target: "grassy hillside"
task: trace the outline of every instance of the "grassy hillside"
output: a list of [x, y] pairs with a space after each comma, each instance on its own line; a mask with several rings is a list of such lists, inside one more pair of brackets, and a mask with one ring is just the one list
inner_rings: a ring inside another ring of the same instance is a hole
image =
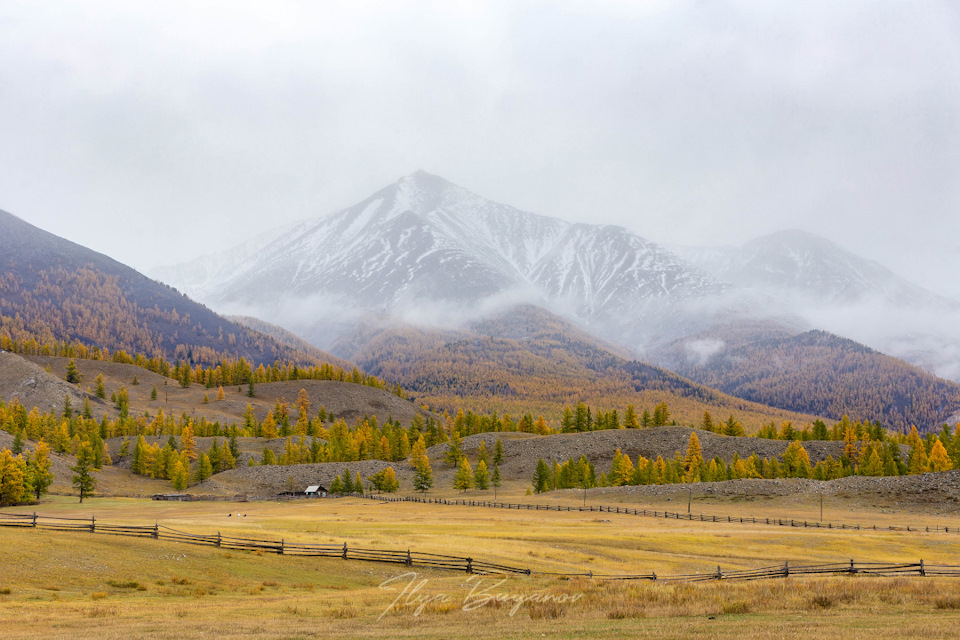
[[[96, 376], [102, 375], [107, 399], [124, 386], [129, 394], [131, 415], [146, 412], [156, 415], [160, 409], [167, 415], [179, 416], [184, 413], [204, 417], [210, 422], [219, 421], [223, 424], [242, 422], [246, 407], [250, 404], [256, 417], [261, 420], [279, 402], [294, 403], [301, 389], [307, 390], [314, 414], [323, 406], [327, 412], [350, 423], [364, 415], [376, 416], [381, 422], [391, 417], [406, 424], [416, 415], [426, 413], [414, 404], [382, 389], [351, 383], [326, 380], [301, 380], [256, 384], [255, 397], [248, 396], [248, 386], [225, 388], [224, 400], [216, 400], [217, 389], [208, 389], [199, 384], [181, 388], [178, 382], [134, 365], [90, 360], [74, 360], [82, 378], [80, 389], [91, 395]], [[69, 359], [49, 356], [29, 356], [24, 359], [44, 369], [49, 366], [51, 375], [63, 379]], [[104, 413], [113, 417], [118, 413], [109, 401], [92, 404], [93, 414], [99, 418]], [[9, 399], [18, 385], [15, 379], [0, 380], [0, 398]], [[157, 391], [157, 400], [149, 399], [155, 387]], [[75, 409], [81, 408], [77, 401], [72, 401]], [[62, 409], [62, 396], [58, 404]]]

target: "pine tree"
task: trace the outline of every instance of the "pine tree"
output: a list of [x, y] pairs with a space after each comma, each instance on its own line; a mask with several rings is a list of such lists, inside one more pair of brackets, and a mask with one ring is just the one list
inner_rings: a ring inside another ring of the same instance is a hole
[[252, 379], [251, 379], [248, 385], [248, 389], [247, 394], [248, 397], [252, 398], [256, 396], [256, 393], [254, 383]]
[[225, 396], [225, 394], [222, 386], [218, 386], [218, 388], [216, 396], [216, 401], [220, 401], [224, 400]]
[[498, 489], [502, 486], [502, 481], [501, 476], [498, 465], [495, 465], [493, 473], [491, 479], [491, 483], [495, 490], [494, 501], [496, 501], [497, 497], [497, 493]]
[[663, 426], [668, 424], [670, 417], [670, 413], [665, 402], [661, 402], [655, 406], [653, 416], [653, 426]]
[[459, 491], [464, 492], [472, 487], [473, 483], [473, 471], [467, 459], [464, 457], [460, 459], [457, 472], [454, 478], [453, 487]]
[[499, 436], [495, 445], [493, 461], [495, 467], [502, 463], [504, 453], [503, 444]]
[[736, 420], [732, 414], [731, 414], [728, 419], [723, 428], [723, 435], [732, 436], [745, 436], [745, 432], [741, 424]]
[[348, 466], [344, 471], [341, 477], [342, 488], [344, 493], [352, 493], [355, 489], [353, 481], [353, 477]]
[[484, 462], [488, 462], [489, 458], [485, 443], [482, 439], [478, 448], [478, 462], [480, 461]]
[[412, 466], [417, 467], [420, 461], [426, 454], [426, 447], [423, 434], [420, 434], [413, 446], [410, 453], [410, 461]]
[[692, 481], [696, 479], [698, 473], [700, 468], [704, 463], [702, 455], [702, 449], [698, 438], [695, 432], [692, 432], [688, 441], [688, 446], [686, 454], [684, 458], [684, 468], [686, 472], [687, 481]]
[[83, 441], [80, 445], [77, 451], [76, 458], [76, 464], [70, 468], [74, 473], [72, 480], [72, 485], [79, 490], [80, 503], [82, 503], [84, 498], [93, 495], [96, 486], [96, 482], [91, 472], [92, 472], [94, 461], [94, 453], [90, 444], [88, 441]]
[[72, 359], [67, 363], [66, 374], [66, 382], [73, 384], [78, 384], [81, 382], [82, 376], [77, 368], [75, 361]]
[[209, 457], [206, 453], [200, 453], [199, 463], [197, 467], [197, 478], [200, 483], [202, 483], [211, 476], [213, 475], [213, 469], [211, 461]]
[[399, 488], [399, 481], [396, 477], [396, 475], [392, 467], [388, 467], [384, 472], [383, 491], [387, 493], [391, 493], [396, 492]]
[[272, 465], [277, 465], [276, 457], [274, 453], [269, 447], [265, 447], [262, 459], [260, 464], [263, 466]]
[[279, 434], [276, 427], [276, 423], [272, 409], [267, 415], [261, 425], [261, 436], [267, 440], [277, 438]]
[[610, 484], [614, 486], [623, 486], [629, 484], [634, 471], [634, 466], [629, 456], [625, 454], [618, 448], [615, 452], [612, 463], [609, 478]]
[[701, 422], [701, 426], [704, 430], [713, 432], [715, 428], [712, 417], [709, 412], [705, 410], [702, 417]]
[[174, 461], [170, 474], [170, 479], [175, 489], [179, 491], [186, 489], [189, 483], [189, 473], [179, 458]]
[[865, 476], [880, 476], [884, 475], [884, 462], [876, 448], [872, 448], [871, 453], [867, 456], [865, 461], [861, 466], [859, 473]]
[[539, 457], [533, 481], [533, 488], [536, 493], [543, 493], [549, 489], [551, 474], [549, 468], [542, 458]]
[[[787, 448], [783, 455], [784, 462], [787, 474], [791, 477], [798, 477], [805, 478], [810, 476], [811, 470], [811, 466], [809, 457], [801, 442], [794, 440]], [[877, 461], [879, 464], [879, 457]]]
[[448, 450], [445, 458], [448, 464], [452, 467], [456, 467], [464, 457], [462, 446], [462, 440], [458, 431], [454, 429], [448, 444]]
[[948, 471], [954, 467], [941, 440], [937, 439], [929, 454], [928, 467], [929, 471], [934, 472]]
[[399, 487], [399, 482], [392, 467], [388, 467], [367, 478], [375, 489], [379, 492], [391, 493], [397, 491]]
[[12, 445], [12, 454], [15, 456], [19, 455], [23, 452], [24, 448], [23, 437], [22, 432], [18, 431], [14, 437]]
[[623, 425], [625, 428], [634, 429], [639, 427], [639, 425], [636, 414], [635, 409], [633, 405], [628, 405], [625, 412], [624, 417]]
[[119, 411], [120, 418], [127, 418], [129, 415], [129, 397], [128, 392], [124, 386], [121, 386], [117, 393], [116, 407]]
[[192, 427], [188, 425], [183, 428], [181, 435], [181, 449], [187, 456], [191, 462], [198, 459], [197, 442]]
[[155, 384], [152, 388], [150, 395], [150, 400], [152, 401], [156, 401], [158, 396], [156, 387]]
[[231, 448], [225, 445], [220, 451], [220, 461], [218, 471], [222, 471], [235, 468], [236, 464], [236, 459], [232, 453]]
[[489, 488], [489, 474], [486, 462], [480, 459], [474, 472], [474, 483], [477, 489], [486, 490]]
[[360, 472], [356, 472], [354, 483], [354, 490], [356, 493], [363, 494], [364, 490], [362, 479], [359, 473]]
[[0, 506], [12, 506], [26, 501], [28, 494], [27, 479], [28, 471], [24, 462], [19, 455], [15, 457], [9, 449], [2, 449], [0, 453]]
[[433, 484], [432, 468], [431, 468], [428, 457], [426, 453], [417, 460], [415, 468], [414, 487], [416, 491], [423, 493], [432, 488]]
[[105, 399], [105, 388], [102, 374], [98, 374], [98, 375], [95, 381], [96, 385], [95, 390], [95, 396], [101, 399]]

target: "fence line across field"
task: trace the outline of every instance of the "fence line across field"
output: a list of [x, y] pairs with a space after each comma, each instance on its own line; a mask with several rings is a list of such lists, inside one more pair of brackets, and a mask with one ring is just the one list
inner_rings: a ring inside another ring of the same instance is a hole
[[900, 526], [886, 525], [864, 525], [777, 518], [763, 518], [709, 515], [598, 505], [575, 506], [526, 503], [514, 503], [474, 500], [410, 496], [391, 496], [380, 494], [348, 494], [354, 497], [390, 502], [414, 502], [426, 504], [440, 504], [450, 506], [467, 506], [506, 509], [612, 513], [639, 516], [716, 523], [758, 524], [807, 528], [870, 531], [898, 531], [916, 533], [947, 533], [960, 534], [960, 526], [928, 526], [922, 527], [907, 525]]
[[15, 527], [61, 531], [86, 532], [156, 539], [232, 550], [275, 553], [279, 555], [333, 557], [349, 560], [368, 561], [415, 566], [485, 575], [497, 574], [510, 575], [577, 577], [600, 580], [644, 580], [667, 583], [719, 580], [750, 580], [784, 578], [807, 575], [846, 575], [960, 577], [960, 565], [930, 565], [921, 560], [917, 563], [848, 562], [808, 565], [781, 564], [757, 569], [724, 570], [718, 565], [716, 570], [690, 574], [665, 575], [654, 572], [637, 574], [612, 574], [588, 572], [555, 572], [539, 571], [474, 558], [410, 551], [351, 547], [345, 542], [341, 544], [318, 544], [225, 536], [220, 531], [216, 534], [195, 534], [160, 525], [121, 525], [98, 522], [94, 516], [87, 519], [43, 516], [36, 514], [0, 513], [0, 527]]

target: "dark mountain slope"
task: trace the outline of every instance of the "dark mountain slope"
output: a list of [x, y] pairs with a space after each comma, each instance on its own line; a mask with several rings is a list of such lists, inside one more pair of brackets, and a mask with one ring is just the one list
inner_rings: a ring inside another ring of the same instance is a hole
[[847, 339], [821, 331], [810, 331], [799, 335], [747, 344], [718, 353], [701, 364], [688, 363], [678, 371], [701, 383], [752, 401], [792, 410], [839, 418], [846, 414], [855, 419], [880, 420], [885, 426], [902, 430], [914, 425], [924, 429], [937, 429], [944, 423], [957, 420], [960, 409], [960, 385], [936, 377], [919, 368]]
[[307, 354], [224, 318], [167, 286], [154, 281], [110, 258], [37, 228], [8, 213], [0, 211], [0, 335], [24, 343], [32, 338], [41, 342], [78, 341], [86, 345], [206, 364], [213, 364], [224, 358], [246, 357], [249, 361], [271, 363], [278, 359], [310, 364], [318, 362], [315, 354]]

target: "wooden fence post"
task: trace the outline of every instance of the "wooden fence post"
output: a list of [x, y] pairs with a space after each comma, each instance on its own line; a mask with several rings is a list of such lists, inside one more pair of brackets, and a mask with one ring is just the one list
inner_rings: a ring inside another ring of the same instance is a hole
[[408, 567], [412, 565], [412, 556], [409, 547], [408, 548], [407, 554], [406, 558], [405, 563]]
[[284, 555], [284, 539], [281, 539], [280, 546], [280, 555]]
[[35, 511], [33, 514], [32, 523], [32, 525], [35, 529], [37, 526], [37, 515]]
[[221, 533], [222, 532], [218, 531], [216, 545], [219, 549], [221, 547], [221, 543], [222, 541], [221, 537]]
[[90, 528], [91, 532], [94, 532], [95, 530], [95, 516], [91, 516], [91, 524]]
[[467, 563], [466, 568], [466, 572], [472, 574], [473, 572], [472, 562], [473, 562], [472, 558], [467, 557], [469, 558], [466, 558]]
[[343, 546], [342, 555], [342, 559], [347, 560], [348, 556], [347, 542], [344, 542]]
[[152, 534], [155, 539], [159, 539], [159, 531], [158, 522], [155, 521], [155, 525], [154, 529], [153, 534]]
[[785, 560], [784, 569], [784, 577], [789, 577], [789, 562]]
[[856, 573], [853, 559], [851, 559], [850, 562], [850, 567], [849, 571], [851, 574]]
[[717, 571], [716, 576], [717, 580], [721, 580], [723, 577], [720, 565], [717, 566]]
[[925, 572], [925, 568], [923, 559], [920, 560], [920, 565], [919, 569], [920, 573], [921, 576], [925, 577], [926, 573]]

